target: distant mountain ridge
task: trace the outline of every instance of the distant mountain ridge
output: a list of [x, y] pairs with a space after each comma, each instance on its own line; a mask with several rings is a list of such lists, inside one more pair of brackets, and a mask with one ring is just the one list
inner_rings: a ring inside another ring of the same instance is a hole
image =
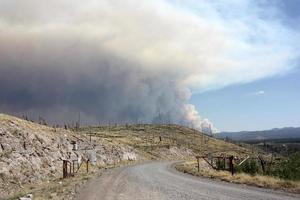
[[233, 140], [242, 141], [261, 140], [280, 139], [285, 139], [300, 138], [300, 127], [295, 128], [293, 127], [286, 127], [284, 128], [275, 128], [270, 130], [256, 131], [251, 131], [231, 132], [221, 132], [216, 135], [219, 138], [228, 138]]

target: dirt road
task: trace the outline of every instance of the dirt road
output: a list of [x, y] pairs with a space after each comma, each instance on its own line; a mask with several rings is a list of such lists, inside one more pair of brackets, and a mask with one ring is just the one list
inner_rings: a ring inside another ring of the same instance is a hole
[[97, 179], [90, 181], [79, 193], [77, 200], [181, 200], [220, 199], [224, 200], [229, 199], [241, 200], [239, 199], [256, 200], [265, 200], [269, 199], [276, 200], [296, 200], [300, 199], [300, 195], [280, 192], [248, 186], [234, 184], [186, 175], [176, 171], [170, 166], [175, 162], [153, 162], [144, 164], [116, 169], [109, 172]]

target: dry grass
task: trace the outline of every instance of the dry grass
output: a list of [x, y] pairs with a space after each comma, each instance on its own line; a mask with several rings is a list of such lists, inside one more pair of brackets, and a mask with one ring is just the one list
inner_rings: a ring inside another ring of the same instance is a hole
[[179, 164], [174, 167], [178, 170], [182, 172], [197, 176], [201, 176], [210, 178], [214, 178], [229, 182], [242, 184], [260, 187], [269, 188], [280, 190], [297, 193], [300, 193], [300, 182], [298, 181], [290, 181], [268, 176], [259, 175], [255, 175], [253, 176], [243, 173], [235, 174], [233, 177], [230, 172], [226, 171], [218, 171], [207, 167], [202, 163], [200, 168], [200, 172], [198, 172], [196, 162], [192, 161], [188, 162], [187, 162]]
[[[184, 148], [191, 149], [196, 155], [204, 155], [211, 152], [214, 155], [224, 154], [239, 156], [249, 155], [253, 153], [249, 149], [221, 140], [205, 135], [196, 130], [177, 125], [160, 125], [140, 124], [132, 125], [124, 126], [126, 125], [93, 127], [82, 128], [79, 132], [79, 134], [89, 135], [89, 133], [93, 133], [93, 137], [108, 142], [114, 143], [115, 145], [122, 144], [130, 146], [149, 159], [157, 159], [156, 154], [158, 154], [160, 149], [169, 146], [183, 147]], [[161, 136], [162, 141], [159, 140]]]
[[[59, 132], [50, 127], [38, 125], [27, 121], [22, 128], [30, 132], [34, 131], [38, 132], [47, 131], [51, 131], [53, 135], [58, 135], [62, 133], [67, 133], [76, 136], [79, 134], [88, 140], [91, 132], [92, 134], [92, 141], [99, 141], [99, 144], [110, 144], [114, 146], [126, 147], [129, 146], [145, 160], [158, 159], [192, 159], [192, 156], [199, 155], [204, 155], [208, 153], [213, 153], [213, 155], [217, 155], [223, 153], [230, 155], [237, 155], [241, 156], [251, 154], [250, 150], [237, 145], [213, 138], [203, 134], [195, 130], [189, 128], [176, 125], [144, 125], [115, 126], [89, 127], [80, 129], [77, 133], [70, 130], [66, 130], [60, 129]], [[28, 193], [33, 193], [36, 199], [63, 199], [60, 197], [74, 192], [76, 185], [95, 175], [91, 173], [90, 175], [82, 174], [72, 178], [61, 181], [62, 180], [55, 180], [47, 182], [43, 182], [42, 184], [24, 186], [24, 188], [14, 195], [11, 199], [15, 199], [18, 197]], [[0, 114], [0, 120], [9, 125], [19, 121], [23, 123], [24, 120]], [[184, 157], [176, 157], [176, 152], [174, 153], [175, 157], [167, 157], [169, 151], [179, 149], [177, 153]], [[184, 152], [193, 152], [192, 154]]]

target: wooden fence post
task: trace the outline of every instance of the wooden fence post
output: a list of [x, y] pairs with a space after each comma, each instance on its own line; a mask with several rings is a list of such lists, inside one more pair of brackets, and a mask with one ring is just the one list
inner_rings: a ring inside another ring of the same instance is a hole
[[231, 156], [229, 158], [230, 170], [232, 174], [233, 175], [234, 175], [234, 171], [233, 162], [233, 158], [235, 157]]
[[198, 156], [196, 157], [197, 161], [197, 167], [199, 173], [200, 171], [200, 157]]
[[89, 171], [89, 159], [87, 159], [86, 164], [87, 174]]
[[69, 165], [69, 172], [68, 176], [72, 176], [72, 167], [71, 162], [67, 162]]
[[75, 174], [75, 160], [72, 161], [73, 167], [73, 174]]
[[265, 174], [265, 163], [262, 157], [258, 156], [259, 159], [261, 164], [263, 173]]
[[63, 178], [66, 178], [67, 175], [66, 170], [67, 172], [66, 167], [66, 162], [67, 161], [63, 160]]

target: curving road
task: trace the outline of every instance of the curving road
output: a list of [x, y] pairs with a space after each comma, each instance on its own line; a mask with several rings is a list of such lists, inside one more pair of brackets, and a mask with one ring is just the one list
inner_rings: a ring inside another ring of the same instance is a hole
[[175, 162], [153, 162], [132, 166], [119, 168], [111, 171], [98, 178], [88, 182], [81, 190], [77, 196], [77, 200], [189, 200], [221, 199], [223, 200], [230, 199], [241, 200], [239, 199], [256, 200], [265, 200], [269, 199], [276, 200], [300, 200], [300, 194], [293, 194], [247, 186], [234, 184], [186, 175], [176, 171], [170, 166]]

